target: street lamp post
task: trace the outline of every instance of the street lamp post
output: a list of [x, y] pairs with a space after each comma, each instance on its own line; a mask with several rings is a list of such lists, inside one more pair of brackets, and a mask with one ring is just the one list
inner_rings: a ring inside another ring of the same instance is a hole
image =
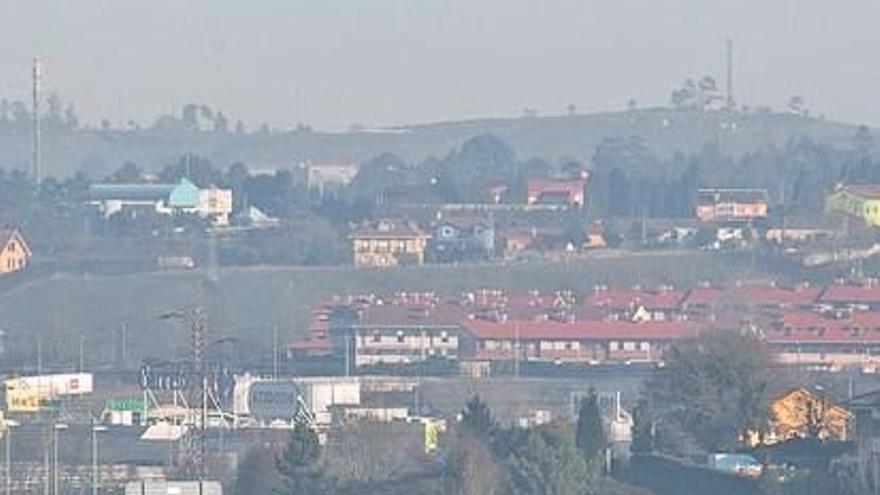
[[64, 423], [55, 423], [53, 426], [53, 495], [59, 495], [59, 477], [58, 473], [59, 469], [59, 464], [58, 443], [59, 431], [68, 429], [68, 425]]
[[12, 420], [5, 420], [5, 427], [5, 492], [6, 495], [11, 495], [12, 477], [12, 464], [11, 460], [12, 452], [12, 428], [17, 427], [19, 423]]
[[105, 426], [93, 424], [91, 429], [92, 443], [92, 495], [98, 495], [100, 483], [99, 471], [97, 434], [107, 430]]

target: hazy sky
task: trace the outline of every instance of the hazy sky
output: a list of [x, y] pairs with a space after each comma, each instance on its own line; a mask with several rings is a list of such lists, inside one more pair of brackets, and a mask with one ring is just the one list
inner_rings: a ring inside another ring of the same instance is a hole
[[880, 124], [880, 28], [880, 3], [876, 0], [533, 0], [0, 0], [0, 96], [27, 99], [31, 58], [38, 53], [47, 66], [47, 86], [77, 103], [81, 115], [93, 123], [105, 117], [115, 122], [121, 114], [145, 123], [187, 101], [206, 102], [250, 124], [262, 120], [281, 127], [298, 120], [326, 128], [352, 124], [392, 124], [491, 116], [516, 116], [529, 106], [544, 114], [562, 113], [570, 101], [582, 111], [620, 109], [630, 97], [645, 105], [666, 104], [670, 89], [687, 77], [709, 72], [723, 79], [725, 36], [735, 38], [737, 96], [740, 101], [781, 107], [791, 94], [802, 94], [813, 111], [837, 119]]

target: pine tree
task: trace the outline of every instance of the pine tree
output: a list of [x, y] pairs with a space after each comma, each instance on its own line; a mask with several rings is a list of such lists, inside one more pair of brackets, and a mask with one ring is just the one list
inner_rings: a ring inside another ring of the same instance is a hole
[[607, 446], [607, 440], [605, 431], [598, 402], [598, 397], [594, 389], [591, 388], [587, 397], [582, 399], [578, 416], [576, 434], [576, 445], [587, 461], [592, 462], [598, 459], [600, 455]]
[[491, 416], [491, 412], [487, 404], [480, 399], [479, 395], [474, 395], [466, 404], [466, 408], [462, 412], [462, 425], [480, 434], [490, 434], [494, 428], [494, 424]]
[[635, 454], [645, 454], [653, 452], [653, 440], [650, 412], [648, 402], [644, 399], [640, 399], [637, 405], [633, 410], [633, 416], [632, 439], [631, 451]]
[[322, 448], [317, 434], [311, 426], [303, 423], [297, 423], [281, 456], [277, 461], [277, 468], [282, 480], [277, 495], [322, 495], [331, 493], [328, 482], [316, 465], [321, 455]]

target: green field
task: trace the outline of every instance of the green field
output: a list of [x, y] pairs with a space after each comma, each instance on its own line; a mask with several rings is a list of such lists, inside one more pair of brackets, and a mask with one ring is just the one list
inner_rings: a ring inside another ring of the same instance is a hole
[[203, 303], [208, 316], [209, 338], [237, 337], [239, 351], [250, 356], [270, 356], [273, 331], [277, 328], [280, 342], [304, 334], [314, 303], [334, 293], [378, 293], [401, 290], [422, 290], [453, 294], [470, 288], [491, 287], [522, 291], [568, 289], [583, 293], [599, 283], [619, 286], [671, 284], [687, 285], [702, 280], [723, 281], [749, 272], [747, 262], [726, 256], [698, 252], [606, 255], [562, 262], [418, 267], [389, 270], [355, 270], [350, 267], [326, 268], [231, 268], [218, 271], [212, 282], [207, 273], [200, 271], [111, 276], [61, 275], [27, 281], [0, 294], [0, 327], [8, 336], [7, 366], [16, 362], [36, 362], [36, 340], [42, 339], [43, 367], [76, 367], [81, 337], [84, 341], [85, 364], [118, 363], [122, 360], [122, 334], [125, 327], [127, 361], [134, 366], [145, 356], [185, 356], [187, 342], [182, 322], [158, 320], [158, 315], [192, 304]]

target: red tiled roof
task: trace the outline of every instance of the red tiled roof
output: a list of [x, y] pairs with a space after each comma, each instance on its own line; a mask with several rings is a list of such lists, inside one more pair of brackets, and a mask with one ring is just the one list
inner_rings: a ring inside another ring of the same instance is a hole
[[697, 287], [689, 291], [683, 302], [686, 305], [702, 305], [709, 306], [717, 304], [721, 300], [725, 293], [725, 290], [717, 287]]
[[527, 182], [527, 190], [530, 195], [537, 195], [549, 193], [582, 194], [587, 181], [584, 179], [529, 179]]
[[288, 344], [288, 349], [296, 351], [296, 350], [305, 351], [328, 351], [332, 350], [332, 345], [329, 340], [323, 339], [303, 339], [295, 341]]
[[744, 285], [739, 287], [734, 288], [730, 291], [735, 300], [749, 304], [782, 305], [806, 305], [815, 302], [821, 293], [821, 289], [816, 287], [787, 288], [769, 285]]
[[829, 286], [822, 295], [820, 300], [824, 302], [839, 303], [849, 302], [856, 303], [861, 303], [880, 302], [880, 284], [874, 283], [864, 285], [846, 284], [837, 284]]
[[725, 289], [716, 287], [699, 287], [692, 289], [684, 299], [683, 304], [688, 305], [715, 305], [725, 299], [733, 303], [756, 305], [807, 305], [816, 301], [823, 290], [817, 287], [797, 287], [793, 288], [781, 287], [769, 284], [744, 284]]
[[698, 204], [701, 205], [724, 203], [766, 203], [768, 196], [766, 189], [700, 189], [698, 192]]
[[853, 195], [869, 199], [876, 199], [880, 198], [880, 184], [865, 184], [863, 185], [848, 185], [843, 187], [842, 191]]
[[685, 322], [651, 322], [637, 323], [617, 321], [613, 322], [595, 321], [585, 321], [566, 323], [549, 321], [545, 322], [517, 321], [492, 322], [480, 320], [463, 320], [460, 326], [479, 339], [526, 339], [531, 340], [542, 339], [581, 340], [634, 339], [649, 340], [676, 340], [696, 337], [701, 328], [699, 324]]
[[770, 343], [802, 342], [807, 343], [880, 342], [880, 313], [874, 312], [855, 312], [851, 316], [843, 318], [836, 318], [806, 311], [788, 312], [783, 315], [780, 327], [768, 329], [765, 333], [765, 340]]
[[770, 344], [793, 343], [847, 343], [870, 342], [880, 342], [880, 331], [875, 330], [855, 332], [842, 329], [836, 328], [834, 329], [826, 330], [820, 335], [819, 333], [799, 332], [786, 333], [780, 330], [776, 330], [765, 332], [765, 341]]
[[649, 309], [674, 309], [679, 307], [685, 296], [685, 292], [672, 289], [646, 290], [638, 289], [623, 290], [619, 289], [597, 288], [587, 295], [584, 301], [586, 305], [618, 309], [639, 306], [643, 306]]
[[375, 238], [379, 239], [402, 238], [426, 238], [428, 235], [411, 222], [406, 220], [388, 219], [383, 219], [362, 224], [357, 227], [351, 235], [355, 238]]
[[462, 318], [466, 317], [468, 313], [465, 308], [451, 303], [444, 303], [433, 307], [429, 306], [395, 305], [388, 304], [376, 305], [365, 308], [361, 314], [361, 319], [355, 324], [359, 326], [416, 326], [420, 325], [431, 326], [453, 326]]

